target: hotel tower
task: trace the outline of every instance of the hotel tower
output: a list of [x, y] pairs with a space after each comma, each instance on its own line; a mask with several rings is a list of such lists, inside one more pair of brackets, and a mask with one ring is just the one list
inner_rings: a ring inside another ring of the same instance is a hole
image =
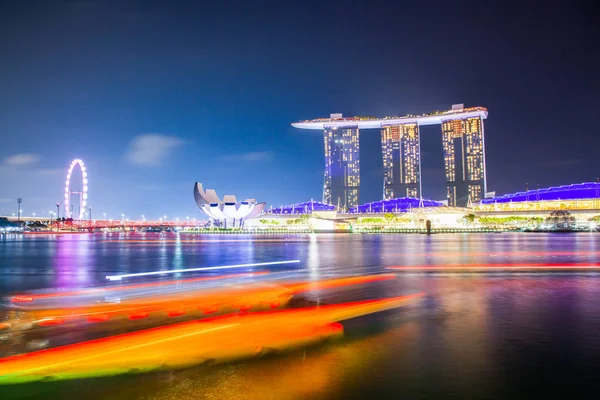
[[323, 202], [335, 205], [342, 210], [348, 210], [358, 205], [359, 198], [360, 176], [359, 131], [357, 126], [333, 126], [324, 128], [325, 165], [323, 195]]
[[448, 205], [466, 207], [478, 202], [483, 198], [486, 190], [485, 185], [484, 145], [483, 132], [483, 123], [481, 117], [473, 117], [469, 118], [442, 121], [442, 134]]
[[446, 182], [447, 201], [449, 206], [468, 206], [478, 202], [485, 197], [486, 187], [484, 130], [483, 120], [489, 115], [487, 109], [482, 107], [465, 108], [462, 104], [452, 105], [452, 110], [432, 112], [428, 114], [381, 118], [367, 117], [355, 117], [345, 118], [340, 114], [331, 114], [330, 118], [323, 118], [292, 123], [295, 128], [323, 130], [325, 150], [325, 174], [323, 192], [323, 201], [337, 206], [341, 209], [348, 210], [357, 206], [359, 201], [360, 173], [359, 142], [359, 129], [379, 129], [381, 133], [384, 178], [383, 183], [383, 199], [406, 197], [421, 198], [421, 185], [420, 125], [441, 125]]
[[408, 197], [419, 198], [421, 193], [420, 188], [420, 154], [419, 129], [416, 123], [407, 124], [384, 126], [381, 132], [384, 180], [383, 191], [383, 198], [384, 200], [402, 197]]

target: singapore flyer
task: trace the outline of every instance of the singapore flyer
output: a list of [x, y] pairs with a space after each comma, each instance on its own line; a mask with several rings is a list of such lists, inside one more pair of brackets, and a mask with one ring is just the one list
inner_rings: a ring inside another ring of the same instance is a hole
[[[88, 194], [88, 183], [86, 167], [81, 159], [76, 159], [71, 162], [68, 170], [65, 183], [64, 198], [64, 203], [65, 215], [67, 218], [80, 219], [80, 220], [85, 218], [86, 209]], [[76, 166], [79, 166], [81, 171], [82, 179], [81, 191], [73, 191], [71, 188], [71, 178], [73, 171]], [[79, 211], [78, 218], [74, 218], [75, 213], [73, 212], [71, 202], [70, 202], [72, 194], [78, 194], [80, 198], [79, 205]]]

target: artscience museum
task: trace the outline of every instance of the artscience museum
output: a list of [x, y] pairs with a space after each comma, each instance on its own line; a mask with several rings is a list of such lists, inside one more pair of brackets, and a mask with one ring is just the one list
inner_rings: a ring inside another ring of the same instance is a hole
[[211, 189], [204, 190], [201, 182], [194, 183], [194, 198], [200, 210], [206, 214], [212, 221], [215, 226], [226, 228], [243, 227], [246, 220], [262, 215], [265, 204], [265, 202], [257, 203], [255, 199], [248, 199], [238, 202], [235, 195], [224, 195], [222, 202], [217, 195], [215, 190]]

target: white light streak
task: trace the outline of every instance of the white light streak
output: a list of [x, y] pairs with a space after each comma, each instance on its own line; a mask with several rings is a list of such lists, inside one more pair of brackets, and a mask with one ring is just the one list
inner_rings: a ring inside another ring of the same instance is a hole
[[257, 263], [242, 264], [226, 266], [207, 267], [186, 269], [180, 269], [160, 271], [156, 271], [136, 273], [119, 275], [109, 275], [105, 278], [112, 281], [122, 280], [124, 278], [145, 276], [158, 275], [171, 274], [183, 272], [188, 272], [203, 271], [216, 270], [236, 268], [251, 267], [264, 266], [277, 265], [299, 263], [301, 260], [287, 260], [285, 261], [280, 261]]

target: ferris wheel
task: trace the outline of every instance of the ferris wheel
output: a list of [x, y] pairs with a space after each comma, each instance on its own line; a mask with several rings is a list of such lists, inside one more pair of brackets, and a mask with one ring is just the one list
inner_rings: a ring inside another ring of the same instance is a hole
[[[80, 159], [74, 159], [71, 163], [68, 170], [65, 183], [64, 200], [65, 218], [74, 218], [75, 213], [73, 212], [70, 200], [73, 194], [79, 194], [79, 210], [78, 219], [85, 219], [86, 208], [88, 195], [88, 182], [86, 168], [82, 160]], [[81, 191], [73, 191], [71, 188], [71, 177], [73, 170], [77, 165], [80, 168], [82, 177], [82, 187]]]

